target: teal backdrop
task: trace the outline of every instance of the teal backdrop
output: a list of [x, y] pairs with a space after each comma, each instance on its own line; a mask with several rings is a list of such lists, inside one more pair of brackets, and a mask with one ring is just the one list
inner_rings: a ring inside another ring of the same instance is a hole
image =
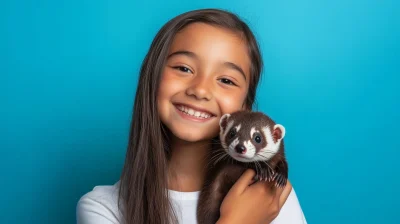
[[40, 0], [6, 0], [0, 2], [0, 64], [1, 192], [0, 223], [75, 223], [75, 206], [80, 197], [97, 185], [111, 185], [118, 180], [124, 160], [133, 101], [140, 65], [155, 34], [162, 25], [174, 16], [189, 10], [212, 7], [226, 9], [239, 14], [253, 29], [260, 43], [265, 63], [264, 77], [258, 92], [258, 109], [267, 113], [286, 127], [287, 154], [290, 167], [290, 176], [309, 224], [400, 223], [398, 211], [400, 181], [399, 170], [399, 120], [400, 12], [399, 1], [371, 0], [236, 1], [220, 0], [165, 1], [89, 0], [50, 1]]

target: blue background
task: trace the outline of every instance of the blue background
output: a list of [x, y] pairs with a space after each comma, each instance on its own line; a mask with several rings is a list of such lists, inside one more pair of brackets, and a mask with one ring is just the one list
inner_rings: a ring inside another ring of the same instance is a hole
[[0, 223], [75, 223], [75, 205], [80, 197], [96, 185], [111, 184], [117, 181], [123, 164], [134, 96], [139, 68], [153, 37], [162, 25], [177, 14], [194, 9], [210, 7], [224, 8], [237, 13], [251, 26], [260, 42], [265, 63], [265, 75], [258, 93], [258, 109], [267, 113], [286, 127], [287, 154], [290, 165], [290, 177], [309, 223], [400, 223], [397, 190], [400, 186], [399, 169], [399, 115], [400, 9], [398, 1], [381, 0], [293, 1], [206, 1], [157, 1], [87, 0], [51, 1], [7, 0], [0, 2], [0, 106], [1, 192]]

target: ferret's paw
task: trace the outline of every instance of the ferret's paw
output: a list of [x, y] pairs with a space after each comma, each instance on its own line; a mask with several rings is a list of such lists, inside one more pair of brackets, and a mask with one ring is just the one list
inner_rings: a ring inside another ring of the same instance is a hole
[[253, 177], [253, 181], [261, 181], [261, 176], [257, 174]]
[[281, 187], [279, 188], [285, 187], [287, 182], [287, 178], [285, 177], [286, 176], [279, 173], [278, 172], [275, 176], [274, 181], [275, 179], [275, 186], [277, 187]]
[[261, 170], [258, 175], [260, 180], [260, 181], [264, 181], [269, 182], [273, 180], [274, 172], [272, 169], [268, 168]]
[[288, 166], [286, 160], [280, 160], [282, 161], [278, 162], [275, 168], [276, 176], [275, 174], [274, 180], [277, 187], [283, 187], [286, 185], [288, 176]]

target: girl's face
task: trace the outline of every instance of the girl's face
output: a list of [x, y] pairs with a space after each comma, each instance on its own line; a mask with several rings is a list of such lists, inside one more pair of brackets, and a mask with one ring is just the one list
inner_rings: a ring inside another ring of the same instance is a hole
[[250, 61], [245, 40], [238, 34], [226, 29], [201, 23], [193, 23], [182, 30], [176, 35], [170, 48], [166, 64], [163, 71], [157, 98], [158, 111], [162, 122], [166, 125], [175, 137], [186, 141], [193, 142], [207, 140], [217, 136], [219, 132], [219, 121], [221, 116], [226, 113], [231, 113], [238, 110], [244, 109], [244, 104], [249, 85], [250, 73]]

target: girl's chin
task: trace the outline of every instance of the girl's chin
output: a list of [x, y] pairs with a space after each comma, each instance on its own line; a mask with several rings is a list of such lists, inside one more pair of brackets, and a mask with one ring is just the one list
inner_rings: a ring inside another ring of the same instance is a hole
[[208, 141], [212, 140], [210, 139], [212, 138], [201, 136], [189, 135], [185, 134], [186, 135], [175, 135], [175, 137], [181, 141], [192, 143]]
[[196, 142], [201, 142], [213, 140], [211, 139], [216, 136], [216, 134], [212, 135], [214, 133], [205, 133], [207, 134], [195, 133], [199, 131], [193, 131], [187, 130], [189, 131], [178, 131], [174, 132], [173, 130], [172, 135], [173, 133], [174, 137], [182, 141], [195, 143]]

